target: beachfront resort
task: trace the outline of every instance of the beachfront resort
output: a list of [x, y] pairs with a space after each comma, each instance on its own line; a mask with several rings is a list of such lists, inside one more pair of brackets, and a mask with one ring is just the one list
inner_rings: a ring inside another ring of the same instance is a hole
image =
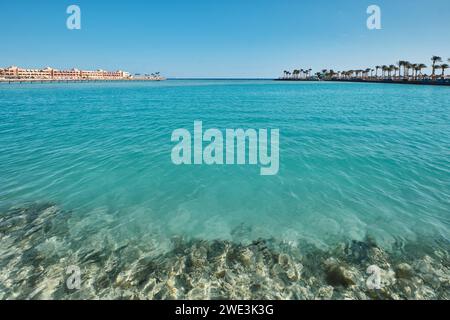
[[445, 71], [450, 68], [450, 58], [446, 59], [448, 63], [445, 63], [443, 58], [439, 56], [432, 56], [430, 60], [431, 74], [424, 73], [423, 70], [429, 67], [423, 63], [413, 63], [402, 59], [395, 64], [387, 65], [378, 65], [372, 68], [356, 69], [353, 70], [339, 71], [324, 69], [314, 74], [311, 68], [307, 69], [295, 69], [291, 71], [284, 70], [282, 76], [276, 80], [291, 81], [337, 81], [360, 82], [375, 82], [398, 83], [425, 84], [450, 85], [450, 76], [445, 75]]
[[106, 81], [129, 80], [153, 80], [158, 81], [164, 79], [159, 72], [141, 76], [140, 74], [134, 76], [130, 73], [122, 70], [112, 71], [107, 71], [99, 69], [94, 71], [92, 70], [80, 70], [75, 68], [68, 70], [60, 70], [49, 67], [42, 69], [32, 69], [22, 68], [15, 66], [11, 66], [6, 68], [0, 68], [0, 81], [14, 82], [19, 81], [90, 81], [88, 80], [97, 81]]

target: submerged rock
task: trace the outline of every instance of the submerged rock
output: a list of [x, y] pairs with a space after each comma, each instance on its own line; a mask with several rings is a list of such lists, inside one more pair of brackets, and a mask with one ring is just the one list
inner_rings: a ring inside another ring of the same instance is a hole
[[239, 252], [239, 259], [242, 264], [246, 267], [250, 267], [253, 261], [253, 253], [250, 249], [246, 248]]
[[414, 271], [412, 267], [409, 264], [405, 263], [401, 263], [396, 266], [396, 270], [395, 270], [397, 278], [404, 279], [411, 279], [414, 275]]
[[323, 286], [325, 287], [320, 287], [316, 295], [316, 299], [325, 300], [329, 300], [331, 299], [333, 295], [334, 289], [332, 286]]
[[353, 270], [352, 270], [346, 266], [342, 265], [339, 261], [333, 258], [328, 258], [324, 263], [324, 267], [326, 274], [326, 279], [327, 283], [335, 287], [340, 286], [347, 287], [355, 285], [357, 281], [356, 276]]

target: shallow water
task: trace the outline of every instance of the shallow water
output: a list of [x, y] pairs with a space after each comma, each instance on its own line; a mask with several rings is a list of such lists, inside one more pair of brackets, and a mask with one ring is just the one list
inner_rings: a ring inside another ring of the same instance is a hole
[[[171, 80], [157, 83], [105, 83], [0, 85], [0, 213], [31, 203], [55, 203], [67, 213], [67, 229], [56, 233], [80, 248], [97, 240], [102, 247], [106, 233], [113, 248], [132, 241], [151, 247], [155, 253], [165, 254], [173, 249], [173, 235], [189, 239], [229, 241], [246, 245], [260, 238], [269, 239], [295, 247], [303, 243], [322, 249], [332, 248], [342, 242], [363, 241], [369, 237], [383, 250], [393, 250], [412, 242], [429, 241], [434, 249], [448, 251], [450, 216], [450, 92], [448, 88], [399, 85], [344, 83], [283, 83], [268, 81]], [[188, 128], [192, 133], [194, 120], [202, 120], [204, 128], [271, 128], [280, 130], [280, 170], [277, 176], [260, 176], [257, 166], [174, 166], [171, 161], [171, 132], [178, 128]]]

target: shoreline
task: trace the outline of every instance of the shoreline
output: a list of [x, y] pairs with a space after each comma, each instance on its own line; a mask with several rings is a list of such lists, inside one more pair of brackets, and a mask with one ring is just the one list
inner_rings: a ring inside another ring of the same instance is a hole
[[445, 87], [450, 86], [450, 80], [446, 80], [445, 82], [419, 81], [408, 81], [386, 80], [373, 80], [351, 79], [331, 79], [333, 80], [324, 79], [320, 80], [316, 79], [282, 79], [248, 78], [242, 79], [220, 78], [165, 78], [161, 79], [127, 79], [105, 80], [101, 79], [77, 80], [72, 79], [66, 80], [40, 79], [0, 79], [0, 84], [30, 84], [37, 83], [35, 84], [56, 83], [90, 83], [94, 82], [98, 83], [121, 82], [155, 82], [175, 80], [192, 81], [198, 80], [225, 81], [265, 81], [288, 82], [331, 82], [354, 83], [363, 83], [386, 84], [434, 86], [443, 86]]
[[163, 78], [161, 79], [87, 79], [83, 80], [79, 79], [59, 79], [61, 80], [52, 79], [0, 79], [0, 83], [6, 83], [10, 84], [17, 83], [77, 83], [100, 82], [133, 82], [164, 81], [168, 79]]
[[450, 86], [450, 80], [436, 81], [425, 81], [415, 80], [411, 81], [405, 80], [400, 81], [398, 80], [376, 80], [354, 79], [324, 79], [320, 80], [316, 79], [274, 79], [274, 81], [298, 82], [337, 82], [360, 83], [375, 83], [392, 84], [415, 85], [420, 85], [443, 86]]

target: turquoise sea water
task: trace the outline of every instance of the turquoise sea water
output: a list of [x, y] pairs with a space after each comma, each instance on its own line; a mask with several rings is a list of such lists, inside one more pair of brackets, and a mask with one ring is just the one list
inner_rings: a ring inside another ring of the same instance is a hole
[[[242, 241], [271, 237], [294, 244], [303, 241], [323, 247], [345, 239], [362, 240], [369, 234], [382, 246], [388, 248], [394, 243], [412, 241], [422, 238], [436, 239], [447, 246], [450, 236], [450, 88], [383, 84], [287, 83], [267, 81], [170, 80], [165, 82], [143, 83], [101, 83], [0, 85], [0, 208], [5, 209], [31, 202], [51, 202], [72, 213], [69, 223], [70, 235], [83, 237], [83, 233], [110, 233], [115, 240], [152, 238], [156, 246], [164, 247], [165, 239], [178, 235], [208, 240], [221, 239]], [[188, 128], [192, 133], [194, 120], [202, 120], [204, 128], [271, 128], [280, 130], [280, 170], [277, 176], [261, 176], [257, 166], [175, 166], [171, 161], [171, 132], [178, 128]]]

